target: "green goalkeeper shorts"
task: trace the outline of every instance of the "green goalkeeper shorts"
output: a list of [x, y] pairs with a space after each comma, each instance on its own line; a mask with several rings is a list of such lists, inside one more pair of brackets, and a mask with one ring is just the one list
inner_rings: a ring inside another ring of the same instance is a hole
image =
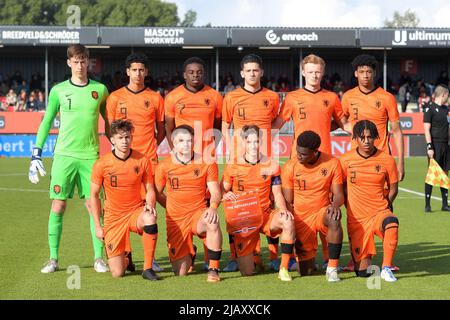
[[97, 159], [79, 159], [71, 157], [59, 155], [55, 155], [53, 161], [51, 172], [50, 193], [50, 199], [64, 200], [72, 198], [75, 190], [76, 185], [80, 199], [90, 198], [90, 184], [92, 168]]

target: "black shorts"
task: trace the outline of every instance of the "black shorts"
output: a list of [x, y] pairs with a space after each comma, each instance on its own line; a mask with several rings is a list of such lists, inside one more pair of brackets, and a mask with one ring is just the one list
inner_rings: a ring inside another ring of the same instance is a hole
[[448, 143], [433, 143], [434, 151], [434, 158], [439, 165], [444, 171], [448, 171], [450, 168], [450, 154], [449, 156], [450, 149]]

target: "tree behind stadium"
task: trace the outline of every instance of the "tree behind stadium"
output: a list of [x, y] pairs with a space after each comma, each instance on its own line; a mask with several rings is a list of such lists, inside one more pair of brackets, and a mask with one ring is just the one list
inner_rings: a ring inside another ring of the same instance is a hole
[[72, 13], [66, 9], [72, 5], [77, 5], [80, 9], [81, 26], [93, 26], [97, 25], [106, 26], [174, 26], [178, 25], [187, 27], [194, 25], [196, 18], [196, 14], [193, 10], [188, 10], [182, 22], [178, 16], [176, 4], [172, 3], [164, 2], [160, 0], [129, 0], [125, 1], [109, 0], [78, 0], [75, 4], [73, 0], [0, 0], [0, 25], [66, 25], [68, 18]]

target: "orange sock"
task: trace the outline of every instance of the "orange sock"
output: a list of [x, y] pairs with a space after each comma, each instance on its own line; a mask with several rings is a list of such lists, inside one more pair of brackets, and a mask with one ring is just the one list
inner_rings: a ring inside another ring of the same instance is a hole
[[151, 269], [152, 267], [154, 256], [156, 246], [157, 242], [158, 232], [157, 225], [155, 224], [153, 225], [148, 225], [144, 226], [144, 231], [142, 235], [142, 240], [144, 251], [144, 270]]
[[282, 251], [281, 258], [280, 269], [283, 268], [288, 269], [289, 263], [290, 258], [293, 252], [294, 242], [294, 240], [282, 240], [281, 245], [281, 253]]
[[390, 224], [389, 224], [385, 227], [385, 231], [383, 241], [383, 260], [382, 267], [388, 266], [389, 267], [393, 266], [393, 258], [398, 242], [398, 224], [394, 223]]
[[207, 249], [208, 254], [209, 258], [209, 268], [217, 269], [221, 268], [220, 267], [221, 250], [217, 251], [212, 251], [214, 250]]
[[339, 265], [339, 259], [329, 259], [328, 262], [328, 267], [337, 268]]

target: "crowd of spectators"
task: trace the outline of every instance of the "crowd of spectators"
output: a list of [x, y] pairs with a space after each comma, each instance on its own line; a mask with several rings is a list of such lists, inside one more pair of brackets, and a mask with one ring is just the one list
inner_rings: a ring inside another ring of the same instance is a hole
[[[7, 78], [0, 70], [0, 111], [45, 111], [45, 97], [43, 91], [43, 78], [39, 72], [33, 74], [29, 81], [23, 77], [19, 71]], [[424, 106], [432, 100], [432, 93], [436, 85], [441, 84], [450, 85], [447, 71], [442, 71], [434, 83], [427, 83], [420, 77], [412, 77], [403, 73], [395, 83], [388, 76], [387, 81], [387, 90], [395, 95], [401, 107], [401, 111], [405, 112], [407, 108], [413, 111], [422, 111]], [[166, 71], [160, 76], [149, 75], [146, 79], [146, 86], [160, 93], [163, 97], [173, 89], [184, 82], [182, 73], [178, 71], [171, 75]], [[277, 77], [273, 76], [263, 77], [261, 81], [262, 85], [276, 92], [285, 93], [294, 90], [298, 87], [298, 79], [292, 80], [287, 75], [283, 74]], [[322, 87], [335, 93], [341, 98], [344, 92], [357, 85], [354, 77], [345, 82], [337, 72], [331, 75], [325, 74], [322, 80]], [[117, 71], [112, 76], [107, 73], [94, 78], [105, 84], [110, 92], [120, 88], [128, 83], [128, 78], [125, 72]], [[241, 86], [240, 82], [236, 81], [230, 72], [219, 77], [220, 86], [218, 89], [221, 93], [225, 94]], [[378, 78], [377, 84], [383, 87], [383, 78]], [[216, 82], [212, 81], [211, 86], [217, 90]], [[70, 76], [66, 74], [65, 79]]]
[[21, 74], [20, 71], [16, 71], [14, 75], [7, 77], [0, 71], [0, 111], [15, 111], [19, 112], [34, 111], [45, 111], [45, 96], [43, 90], [43, 78], [39, 72], [33, 74], [29, 80], [25, 79]]

